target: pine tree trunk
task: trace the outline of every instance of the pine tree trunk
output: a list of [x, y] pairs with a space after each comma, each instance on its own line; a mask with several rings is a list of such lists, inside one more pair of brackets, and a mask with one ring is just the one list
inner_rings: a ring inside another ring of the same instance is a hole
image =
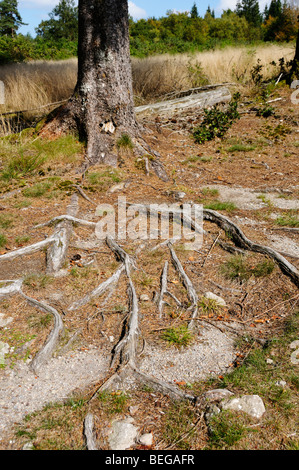
[[45, 126], [44, 133], [63, 133], [73, 129], [79, 131], [80, 138], [87, 141], [87, 158], [90, 164], [101, 162], [107, 164], [116, 165], [117, 161], [116, 140], [122, 133], [127, 133], [132, 136], [138, 136], [138, 127], [134, 110], [129, 42], [128, 21], [128, 0], [79, 0], [79, 35], [78, 58], [78, 78], [76, 87], [73, 95], [67, 104], [59, 109], [54, 119]]
[[[299, 31], [298, 29], [296, 45], [295, 55], [292, 68], [292, 73], [299, 78]], [[299, 22], [299, 15], [298, 17], [298, 24]]]

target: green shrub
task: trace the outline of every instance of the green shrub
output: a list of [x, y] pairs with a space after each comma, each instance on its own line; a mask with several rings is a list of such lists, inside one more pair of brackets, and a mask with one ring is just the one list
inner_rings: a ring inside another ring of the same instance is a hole
[[204, 109], [204, 113], [205, 115], [203, 120], [199, 127], [195, 128], [193, 131], [193, 135], [195, 142], [201, 144], [207, 141], [211, 141], [216, 137], [221, 138], [225, 135], [234, 122], [236, 120], [240, 118], [240, 116], [237, 109], [241, 94], [237, 93], [233, 95], [233, 99], [230, 103], [227, 110], [223, 111], [220, 109], [218, 104], [212, 107], [212, 109]]

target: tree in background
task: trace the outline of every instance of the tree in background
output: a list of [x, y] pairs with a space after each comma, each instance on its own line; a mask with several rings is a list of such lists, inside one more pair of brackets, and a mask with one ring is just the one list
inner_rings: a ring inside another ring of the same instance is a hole
[[74, 0], [60, 0], [59, 4], [55, 7], [49, 15], [50, 19], [48, 20], [42, 21], [36, 29], [37, 36], [44, 38], [46, 40], [58, 40], [65, 39], [71, 41], [76, 41], [78, 36], [78, 7], [76, 7]]
[[286, 41], [288, 42], [296, 39], [297, 33], [297, 23], [296, 19], [298, 14], [298, 9], [291, 4], [286, 1], [282, 4], [280, 0], [272, 0], [263, 24], [262, 27], [264, 31], [264, 41]]
[[259, 27], [261, 25], [262, 21], [262, 16], [259, 9], [259, 4], [257, 0], [239, 0], [237, 3], [236, 8], [236, 12], [240, 17], [244, 16], [248, 23], [253, 26], [255, 27]]
[[190, 14], [191, 18], [198, 18], [198, 16], [199, 16], [197, 7], [196, 3], [194, 3], [191, 9], [191, 10]]
[[20, 26], [25, 25], [22, 20], [21, 16], [18, 10], [18, 0], [2, 0], [0, 3], [0, 36], [6, 36], [13, 37], [16, 33]]

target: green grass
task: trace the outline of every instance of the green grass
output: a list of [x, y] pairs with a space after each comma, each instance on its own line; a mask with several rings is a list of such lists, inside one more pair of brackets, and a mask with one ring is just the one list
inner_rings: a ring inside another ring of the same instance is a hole
[[18, 134], [13, 134], [7, 137], [0, 139], [0, 157], [3, 161], [3, 168], [0, 174], [0, 178], [6, 181], [17, 180], [21, 180], [26, 177], [30, 177], [41, 172], [44, 173], [45, 165], [48, 164], [47, 170], [52, 170], [48, 165], [60, 163], [64, 164], [76, 162], [80, 158], [83, 153], [83, 144], [78, 141], [76, 137], [71, 135], [63, 136], [54, 140], [40, 139], [31, 128], [31, 132], [22, 132]]
[[299, 226], [299, 220], [297, 215], [290, 213], [289, 214], [285, 214], [281, 216], [277, 217], [276, 221], [275, 219], [275, 224], [279, 226], [284, 226], [294, 228], [298, 228]]
[[134, 145], [130, 136], [129, 135], [124, 133], [121, 136], [117, 141], [117, 147], [120, 149], [125, 149], [132, 150], [134, 147]]
[[129, 398], [129, 395], [123, 392], [113, 392], [103, 391], [98, 393], [98, 399], [100, 403], [103, 410], [109, 414], [118, 414], [123, 413], [126, 411]]
[[27, 275], [24, 279], [23, 283], [27, 286], [37, 290], [47, 287], [52, 281], [53, 283], [53, 278], [45, 274], [44, 274], [32, 273], [34, 274]]
[[237, 417], [235, 413], [228, 411], [222, 411], [221, 413], [213, 417], [210, 424], [210, 431], [208, 448], [219, 449], [225, 449], [230, 448], [243, 438], [246, 434], [246, 427], [241, 423], [239, 418]]
[[167, 342], [171, 345], [175, 345], [177, 347], [186, 347], [193, 341], [194, 337], [192, 333], [188, 328], [187, 326], [182, 325], [178, 327], [170, 328], [166, 329], [161, 336], [162, 339]]
[[6, 245], [7, 241], [7, 239], [5, 235], [0, 233], [0, 248], [2, 248]]
[[0, 214], [0, 228], [5, 229], [11, 228], [13, 225], [13, 216], [12, 216], [9, 214]]
[[216, 211], [224, 211], [231, 212], [237, 209], [236, 205], [232, 202], [223, 202], [216, 200], [215, 201], [203, 202], [203, 205], [205, 209], [208, 209]]
[[22, 194], [26, 197], [34, 198], [38, 198], [46, 195], [49, 196], [49, 192], [52, 188], [53, 187], [51, 183], [46, 181], [44, 182], [39, 182], [30, 187], [24, 189]]
[[172, 402], [166, 410], [164, 422], [163, 439], [168, 443], [172, 444], [176, 442], [178, 450], [187, 450], [192, 448], [192, 442], [194, 437], [196, 437], [196, 430], [192, 428], [196, 419], [195, 409], [188, 403], [184, 401], [177, 402]]
[[88, 190], [95, 191], [99, 190], [104, 191], [108, 189], [113, 183], [120, 183], [122, 180], [122, 175], [120, 171], [116, 169], [112, 168], [107, 168], [102, 171], [96, 171], [87, 173], [86, 178], [86, 182], [84, 188]]
[[248, 152], [252, 151], [256, 149], [256, 145], [237, 144], [236, 144], [228, 148], [227, 147], [227, 152], [233, 153], [236, 152]]
[[233, 280], [237, 279], [241, 281], [247, 281], [251, 276], [258, 277], [263, 277], [268, 275], [272, 273], [275, 267], [275, 263], [271, 260], [267, 259], [257, 262], [249, 257], [241, 255], [232, 255], [220, 268], [220, 272], [227, 278]]
[[204, 196], [208, 198], [211, 198], [219, 196], [219, 190], [215, 188], [202, 188], [202, 190], [201, 191]]

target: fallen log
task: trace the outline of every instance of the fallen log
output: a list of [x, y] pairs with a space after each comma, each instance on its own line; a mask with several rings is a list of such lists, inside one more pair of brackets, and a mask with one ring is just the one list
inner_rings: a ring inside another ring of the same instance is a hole
[[183, 111], [190, 108], [197, 108], [202, 109], [213, 106], [217, 104], [229, 102], [232, 97], [228, 87], [217, 87], [216, 89], [200, 92], [202, 93], [193, 94], [170, 100], [141, 106], [135, 108], [135, 111], [138, 117], [150, 114], [173, 114], [179, 111]]

